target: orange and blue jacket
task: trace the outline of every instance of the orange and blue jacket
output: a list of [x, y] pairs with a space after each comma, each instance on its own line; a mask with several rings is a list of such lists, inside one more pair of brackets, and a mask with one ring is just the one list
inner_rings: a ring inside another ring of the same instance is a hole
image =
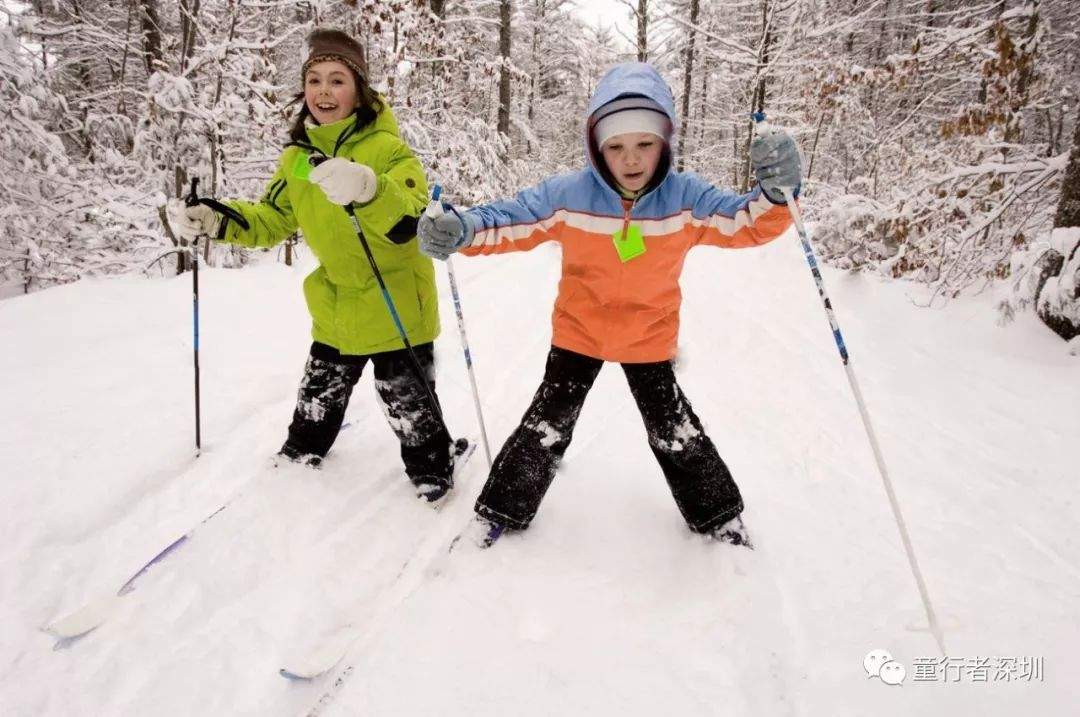
[[675, 357], [682, 297], [679, 281], [687, 251], [698, 245], [740, 248], [762, 245], [783, 234], [792, 220], [787, 206], [773, 203], [756, 187], [746, 195], [718, 189], [693, 173], [673, 171], [669, 150], [657, 170], [663, 180], [652, 182], [652, 189], [633, 200], [625, 200], [603, 177], [592, 136], [593, 114], [606, 103], [625, 96], [642, 95], [662, 106], [675, 126], [674, 102], [668, 87], [652, 67], [642, 62], [616, 65], [599, 83], [590, 102], [586, 132], [588, 167], [573, 173], [551, 177], [509, 199], [474, 207], [466, 213], [476, 229], [472, 242], [460, 252], [469, 255], [527, 251], [546, 241], [558, 241], [562, 248], [562, 273], [553, 313], [552, 345], [603, 360], [627, 363], [659, 362]]

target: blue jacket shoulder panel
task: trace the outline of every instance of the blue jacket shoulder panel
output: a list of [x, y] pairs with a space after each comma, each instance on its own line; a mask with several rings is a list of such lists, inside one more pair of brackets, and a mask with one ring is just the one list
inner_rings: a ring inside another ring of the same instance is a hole
[[673, 173], [673, 178], [678, 178], [681, 192], [681, 202], [684, 209], [690, 209], [696, 220], [718, 215], [732, 218], [760, 195], [760, 189], [756, 187], [744, 195], [728, 189], [719, 189], [695, 173], [691, 172]]
[[521, 224], [530, 224], [548, 219], [558, 211], [565, 210], [593, 214], [618, 216], [622, 213], [621, 204], [613, 191], [600, 185], [589, 169], [581, 170], [546, 178], [536, 185], [520, 191], [511, 199], [500, 200], [470, 208], [469, 213], [477, 222], [479, 229]]

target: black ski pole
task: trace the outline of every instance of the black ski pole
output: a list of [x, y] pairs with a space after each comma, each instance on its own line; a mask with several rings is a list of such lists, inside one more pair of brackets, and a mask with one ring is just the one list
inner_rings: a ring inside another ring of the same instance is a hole
[[[193, 342], [194, 376], [195, 428], [196, 456], [201, 452], [200, 390], [199, 343], [199, 295], [198, 272], [199, 263], [198, 250], [198, 236], [192, 240], [193, 311]], [[199, 204], [197, 192], [198, 177], [193, 177], [191, 181], [191, 189], [186, 201], [187, 206], [194, 206]]]

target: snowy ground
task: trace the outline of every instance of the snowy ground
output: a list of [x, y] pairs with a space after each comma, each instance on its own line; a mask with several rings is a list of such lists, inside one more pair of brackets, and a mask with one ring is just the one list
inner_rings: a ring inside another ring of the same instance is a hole
[[[1080, 431], [1080, 364], [1051, 333], [1026, 316], [1006, 329], [995, 326], [988, 297], [955, 302], [941, 311], [915, 308], [902, 285], [825, 272], [946, 637], [953, 668], [917, 681], [915, 663], [936, 654], [908, 566], [815, 291], [793, 238], [754, 251], [695, 250], [686, 264], [680, 378], [743, 490], [756, 552], [709, 544], [684, 529], [649, 450], [620, 370], [606, 366], [591, 394], [561, 472], [532, 528], [481, 554], [466, 552], [394, 583], [406, 559], [431, 554], [432, 536], [463, 519], [485, 476], [481, 451], [467, 467], [458, 500], [437, 514], [416, 501], [400, 472], [395, 442], [375, 403], [369, 375], [356, 390], [346, 429], [322, 472], [265, 468], [283, 437], [309, 342], [300, 286], [306, 267], [266, 263], [243, 271], [209, 270], [202, 275], [203, 456], [192, 456], [190, 278], [88, 281], [0, 302], [0, 377], [0, 715], [302, 715], [332, 686], [332, 676], [301, 684], [281, 679], [276, 669], [349, 622], [363, 634], [342, 664], [354, 667], [324, 714], [857, 715], [1070, 713], [1080, 701], [1076, 649], [1080, 642], [1080, 545], [1077, 541], [1076, 437]], [[558, 265], [556, 248], [544, 247], [528, 255], [456, 260], [491, 438], [497, 448], [519, 419], [541, 376]], [[123, 581], [155, 553], [238, 492], [242, 495], [140, 582], [113, 619], [64, 650], [37, 629]], [[474, 434], [475, 420], [449, 300], [444, 299], [438, 387], [452, 430]], [[960, 669], [980, 658], [1042, 658], [1042, 680]], [[866, 676], [862, 658], [879, 647], [907, 666], [908, 679], [897, 688]]]

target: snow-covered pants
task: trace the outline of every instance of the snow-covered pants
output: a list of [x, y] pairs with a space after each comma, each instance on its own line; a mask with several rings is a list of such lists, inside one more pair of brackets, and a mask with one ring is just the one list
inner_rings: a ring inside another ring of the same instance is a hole
[[[557, 465], [570, 444], [574, 428], [585, 399], [604, 361], [556, 347], [552, 347], [547, 360], [544, 378], [523, 418], [499, 452], [475, 508], [478, 514], [514, 529], [525, 529], [534, 516], [555, 475]], [[692, 530], [705, 533], [743, 512], [742, 497], [731, 475], [678, 384], [670, 361], [651, 363], [626, 363], [621, 365], [645, 425], [649, 444], [664, 474], [677, 506]]]
[[[293, 457], [312, 455], [322, 459], [330, 449], [340, 430], [351, 393], [368, 361], [373, 364], [375, 389], [389, 424], [401, 443], [401, 455], [407, 474], [414, 483], [450, 484], [452, 467], [450, 452], [451, 438], [441, 416], [434, 409], [405, 349], [362, 356], [342, 355], [333, 347], [315, 341], [312, 346], [298, 394], [297, 404], [282, 452]], [[414, 351], [423, 369], [432, 393], [435, 394], [433, 343], [414, 346]]]

